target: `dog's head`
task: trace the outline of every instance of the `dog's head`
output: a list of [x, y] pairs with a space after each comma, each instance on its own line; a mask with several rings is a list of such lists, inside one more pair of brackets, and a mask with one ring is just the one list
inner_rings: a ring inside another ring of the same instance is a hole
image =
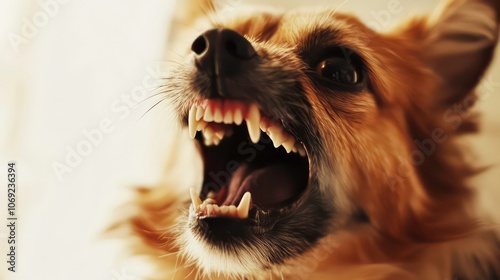
[[418, 18], [392, 33], [380, 34], [368, 28], [355, 18], [328, 10], [300, 10], [284, 13], [263, 11], [235, 10], [223, 17], [212, 17], [211, 26], [194, 39], [183, 63], [177, 66], [166, 80], [166, 93], [174, 106], [178, 118], [193, 139], [203, 163], [203, 174], [182, 175], [203, 177], [202, 184], [193, 186], [188, 214], [179, 219], [177, 238], [182, 251], [205, 272], [221, 272], [229, 275], [250, 276], [298, 258], [312, 249], [321, 238], [341, 230], [354, 230], [356, 224], [365, 224], [386, 236], [400, 240], [430, 240], [447, 238], [461, 233], [472, 224], [464, 218], [469, 192], [463, 181], [471, 173], [453, 144], [455, 135], [469, 127], [466, 112], [473, 100], [470, 95], [490, 61], [496, 40], [498, 18], [492, 3], [485, 1], [455, 1], [433, 18]]

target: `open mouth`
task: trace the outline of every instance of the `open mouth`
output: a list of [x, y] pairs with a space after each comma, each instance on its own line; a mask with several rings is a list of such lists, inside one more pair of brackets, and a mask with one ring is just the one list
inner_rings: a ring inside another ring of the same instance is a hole
[[198, 219], [213, 218], [226, 218], [243, 221], [262, 226], [270, 223], [275, 218], [283, 215], [292, 210], [299, 204], [307, 189], [310, 171], [307, 153], [303, 143], [287, 130], [280, 118], [272, 119], [271, 115], [261, 111], [258, 105], [235, 100], [221, 99], [203, 99], [194, 103], [190, 109], [188, 119], [190, 137], [196, 141], [204, 163], [203, 185], [200, 194], [191, 189], [192, 206], [190, 210]]

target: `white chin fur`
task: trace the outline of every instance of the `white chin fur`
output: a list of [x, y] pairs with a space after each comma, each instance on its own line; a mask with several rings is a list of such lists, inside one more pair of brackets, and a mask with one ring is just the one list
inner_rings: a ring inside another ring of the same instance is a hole
[[258, 250], [249, 252], [248, 250], [241, 250], [237, 253], [231, 252], [224, 252], [219, 248], [211, 245], [202, 240], [200, 236], [195, 236], [187, 224], [184, 231], [179, 237], [179, 241], [183, 255], [189, 260], [187, 261], [196, 263], [198, 268], [206, 275], [222, 275], [230, 277], [251, 277], [262, 272], [262, 260], [265, 259]]

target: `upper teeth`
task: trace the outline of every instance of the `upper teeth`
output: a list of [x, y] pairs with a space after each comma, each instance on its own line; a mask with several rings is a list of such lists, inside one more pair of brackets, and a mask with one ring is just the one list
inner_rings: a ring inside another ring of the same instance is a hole
[[258, 143], [262, 131], [267, 133], [273, 142], [273, 144], [276, 148], [282, 145], [289, 154], [292, 151], [298, 153], [303, 156], [306, 154], [304, 149], [291, 134], [286, 131], [280, 121], [272, 122], [265, 117], [261, 116], [260, 110], [256, 104], [247, 104], [239, 101], [231, 100], [206, 100], [201, 104], [193, 104], [190, 109], [188, 118], [189, 132], [190, 137], [194, 139], [197, 131], [202, 131], [205, 145], [218, 145], [224, 136], [232, 134], [231, 127], [226, 124], [234, 124], [239, 125], [245, 120], [250, 138], [253, 143]]
[[248, 213], [250, 208], [251, 200], [251, 192], [246, 192], [243, 196], [238, 206], [232, 205], [227, 205], [219, 206], [214, 198], [209, 197], [204, 201], [201, 200], [194, 190], [195, 189], [190, 189], [190, 193], [193, 207], [195, 213], [199, 215], [208, 216], [230, 217], [244, 219], [248, 218]]

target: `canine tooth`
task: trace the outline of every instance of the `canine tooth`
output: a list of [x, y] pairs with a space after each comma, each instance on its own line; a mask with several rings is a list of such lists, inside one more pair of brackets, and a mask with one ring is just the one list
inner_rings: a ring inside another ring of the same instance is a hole
[[285, 138], [284, 132], [281, 127], [276, 126], [272, 126], [268, 128], [269, 136], [273, 142], [274, 147], [276, 148], [278, 147], [284, 142]]
[[250, 106], [249, 111], [246, 119], [247, 127], [250, 138], [254, 144], [259, 142], [261, 131], [259, 127], [260, 121], [260, 111], [257, 105], [253, 104], [251, 105]]
[[223, 122], [223, 117], [222, 113], [221, 108], [215, 108], [213, 116], [214, 120], [214, 122], [219, 123]]
[[215, 137], [211, 140], [213, 140], [213, 144], [217, 146], [221, 141], [221, 139], [216, 137]]
[[192, 187], [190, 190], [190, 192], [192, 203], [193, 205], [195, 210], [202, 204], [202, 200], [200, 199], [198, 195]]
[[214, 118], [212, 111], [211, 106], [207, 105], [207, 106], [204, 113], [203, 120], [207, 122], [213, 122]]
[[248, 217], [248, 214], [250, 206], [251, 198], [251, 194], [250, 192], [246, 192], [243, 196], [237, 208], [237, 216], [242, 219], [244, 219]]
[[197, 122], [195, 117], [196, 111], [196, 107], [193, 105], [190, 110], [189, 112], [188, 123], [189, 135], [191, 139], [194, 139], [196, 134], [197, 128]]
[[233, 119], [233, 120], [236, 125], [240, 125], [242, 123], [243, 119], [242, 109], [240, 108], [236, 108], [234, 112]]
[[293, 137], [291, 137], [283, 143], [282, 144], [282, 145], [285, 149], [287, 152], [288, 153], [290, 153], [294, 147], [295, 142], [295, 138]]
[[223, 122], [226, 124], [232, 124], [233, 122], [233, 118], [231, 110], [227, 110], [227, 111], [224, 117]]
[[205, 111], [204, 108], [200, 107], [197, 107], [196, 112], [196, 120], [199, 121], [203, 118], [204, 112]]

